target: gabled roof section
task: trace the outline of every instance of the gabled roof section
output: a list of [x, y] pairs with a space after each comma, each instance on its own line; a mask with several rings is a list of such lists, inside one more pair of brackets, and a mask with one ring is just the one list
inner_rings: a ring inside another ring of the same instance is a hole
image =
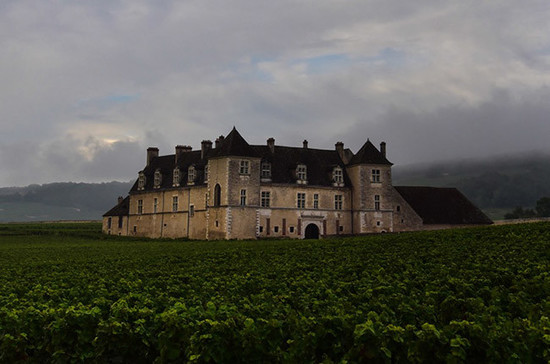
[[369, 164], [377, 164], [392, 165], [380, 151], [368, 140], [367, 140], [360, 150], [353, 157], [350, 161], [348, 165]]
[[232, 131], [225, 137], [221, 144], [218, 148], [214, 149], [213, 157], [230, 156], [245, 156], [256, 157], [255, 151], [248, 143], [240, 134], [234, 126]]
[[474, 205], [460, 192], [455, 188], [418, 187], [416, 186], [394, 186], [396, 190], [422, 219], [424, 224], [449, 224], [453, 225], [474, 224], [492, 224], [493, 222], [478, 208]]
[[129, 213], [129, 196], [125, 198], [119, 203], [103, 215], [104, 216], [106, 217], [111, 216], [127, 216]]

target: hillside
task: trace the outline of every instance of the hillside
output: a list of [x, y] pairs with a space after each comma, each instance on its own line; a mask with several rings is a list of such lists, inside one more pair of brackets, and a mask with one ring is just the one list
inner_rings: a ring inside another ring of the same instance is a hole
[[503, 214], [517, 206], [532, 208], [540, 197], [550, 196], [550, 155], [525, 155], [516, 157], [502, 157], [493, 159], [457, 161], [427, 165], [412, 165], [394, 168], [393, 175], [394, 185], [422, 185], [444, 187], [456, 187], [470, 199], [475, 204], [486, 212], [494, 219], [502, 218]]
[[[455, 161], [432, 164], [397, 166], [393, 168], [393, 185], [456, 187], [493, 219], [502, 219], [503, 215], [517, 206], [533, 208], [537, 200], [545, 196], [550, 196], [550, 155], [526, 155], [517, 157], [503, 157], [494, 159]], [[23, 221], [84, 220], [96, 220], [101, 218], [102, 214], [114, 205], [118, 196], [126, 196], [133, 182], [110, 182], [108, 183], [59, 183], [0, 188], [0, 222]]]
[[115, 204], [118, 196], [125, 196], [131, 187], [131, 182], [87, 183], [70, 183], [57, 183], [38, 185], [30, 185], [26, 187], [16, 187], [0, 188], [0, 222], [12, 222], [68, 220], [99, 220], [103, 214]]

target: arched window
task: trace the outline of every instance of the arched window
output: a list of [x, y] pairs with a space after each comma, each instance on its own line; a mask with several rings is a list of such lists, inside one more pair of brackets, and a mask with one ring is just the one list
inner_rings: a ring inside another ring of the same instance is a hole
[[157, 169], [154, 174], [154, 188], [160, 188], [160, 187], [162, 180], [162, 175], [160, 171], [160, 170]]
[[138, 176], [138, 190], [143, 190], [145, 187], [146, 178], [144, 173], [145, 172], [141, 171]]
[[174, 187], [178, 187], [180, 184], [180, 172], [179, 168], [176, 167], [173, 172], [173, 185]]
[[219, 184], [216, 184], [214, 191], [214, 205], [215, 207], [220, 206], [221, 200], [221, 188]]

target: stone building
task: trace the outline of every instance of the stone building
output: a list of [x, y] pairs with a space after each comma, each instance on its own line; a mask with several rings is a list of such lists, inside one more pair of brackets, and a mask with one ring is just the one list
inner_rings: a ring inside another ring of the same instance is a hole
[[310, 149], [306, 140], [301, 147], [278, 146], [271, 137], [265, 145], [250, 145], [235, 128], [225, 137], [219, 137], [213, 146], [212, 141], [202, 141], [200, 150], [194, 151], [189, 146], [176, 146], [174, 155], [159, 156], [159, 148], [148, 148], [145, 166], [126, 198], [119, 198], [119, 203], [103, 216], [103, 231], [108, 234], [195, 239], [248, 239], [273, 237], [288, 238], [316, 238], [328, 236], [435, 229], [477, 224], [492, 224], [491, 220], [454, 188], [411, 187], [397, 187], [392, 185], [391, 164], [386, 157], [386, 144], [381, 142], [379, 150], [368, 140], [355, 155], [339, 141], [333, 150]]

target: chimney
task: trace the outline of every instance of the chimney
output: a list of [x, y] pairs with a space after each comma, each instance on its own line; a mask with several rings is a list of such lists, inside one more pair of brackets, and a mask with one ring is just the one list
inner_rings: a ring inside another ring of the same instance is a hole
[[122, 196], [119, 196], [118, 199], [118, 204], [121, 204], [124, 199]]
[[385, 142], [381, 142], [380, 145], [380, 151], [385, 158], [386, 156], [386, 144]]
[[218, 137], [215, 141], [215, 148], [219, 148], [221, 144], [224, 140], [224, 136], [222, 135]]
[[344, 143], [340, 141], [339, 141], [335, 144], [335, 148], [340, 157], [341, 160], [344, 161]]
[[203, 140], [201, 143], [201, 159], [204, 159], [207, 153], [212, 147], [212, 142], [209, 140]]
[[177, 165], [180, 160], [182, 153], [184, 153], [184, 151], [185, 147], [182, 145], [177, 145], [175, 148], [175, 164]]
[[159, 149], [155, 147], [149, 147], [147, 150], [147, 166], [149, 166], [153, 158], [158, 157], [159, 153]]
[[303, 142], [303, 148], [306, 149], [308, 148], [308, 142], [309, 141], [305, 140]]
[[274, 154], [275, 139], [273, 137], [269, 137], [271, 138], [267, 139], [267, 145], [269, 148], [272, 154], [273, 152]]

